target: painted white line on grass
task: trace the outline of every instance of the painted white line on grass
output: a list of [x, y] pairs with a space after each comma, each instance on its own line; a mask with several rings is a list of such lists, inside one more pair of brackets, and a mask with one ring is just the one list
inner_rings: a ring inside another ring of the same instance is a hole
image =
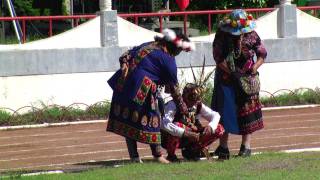
[[320, 147], [318, 148], [306, 148], [298, 149], [284, 150], [280, 152], [291, 153], [306, 152], [320, 152]]
[[57, 170], [53, 171], [45, 171], [33, 173], [28, 173], [20, 175], [22, 176], [30, 176], [43, 175], [58, 174], [64, 173], [64, 172], [60, 170]]
[[[60, 174], [64, 173], [64, 172], [60, 170], [56, 170], [54, 171], [43, 171], [32, 173], [27, 173], [19, 175], [21, 176], [30, 176], [45, 175], [56, 174]], [[0, 179], [11, 179], [14, 177], [10, 176], [0, 176]]]

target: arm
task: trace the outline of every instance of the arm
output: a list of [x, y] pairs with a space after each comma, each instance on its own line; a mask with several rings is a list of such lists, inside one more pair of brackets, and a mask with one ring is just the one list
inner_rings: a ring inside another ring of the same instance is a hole
[[262, 43], [260, 38], [256, 32], [254, 32], [254, 36], [255, 40], [254, 48], [255, 54], [256, 52], [257, 59], [256, 63], [253, 65], [252, 69], [252, 73], [255, 74], [256, 74], [259, 67], [263, 64], [265, 59], [266, 59], [267, 55], [267, 52], [265, 47], [263, 43]]
[[199, 116], [201, 116], [209, 122], [209, 124], [208, 124], [212, 129], [212, 131], [215, 131], [217, 127], [220, 120], [220, 116], [219, 113], [214, 111], [210, 108], [204, 104], [202, 104], [202, 107], [200, 111]]
[[161, 129], [167, 132], [173, 136], [175, 136], [182, 137], [184, 133], [185, 130], [183, 128], [179, 127], [172, 123], [173, 120], [176, 112], [176, 107], [174, 102], [172, 101], [170, 101], [165, 107], [165, 115], [162, 120], [161, 123]]
[[168, 90], [172, 97], [172, 98], [176, 105], [182, 113], [185, 114], [187, 113], [187, 107], [183, 100], [182, 96], [181, 95], [177, 77], [177, 69], [176, 62], [174, 58], [168, 55], [163, 55], [163, 62], [164, 68], [163, 75], [164, 79], [163, 80], [167, 86]]
[[217, 34], [216, 32], [215, 38], [212, 45], [213, 51], [213, 57], [216, 63], [218, 68], [222, 70], [227, 76], [231, 74], [230, 68], [228, 66], [226, 60], [226, 58], [228, 54], [228, 45], [226, 42], [226, 38], [227, 34], [218, 29]]
[[252, 69], [252, 74], [256, 74], [258, 69], [264, 62], [264, 58], [260, 57], [258, 57], [256, 62], [253, 66]]

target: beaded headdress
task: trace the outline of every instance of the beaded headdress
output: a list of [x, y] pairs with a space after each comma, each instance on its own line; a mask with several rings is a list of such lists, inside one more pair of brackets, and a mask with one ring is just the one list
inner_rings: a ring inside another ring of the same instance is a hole
[[190, 65], [192, 71], [194, 82], [192, 83], [187, 83], [184, 88], [183, 91], [184, 96], [185, 96], [191, 101], [197, 101], [201, 100], [205, 92], [206, 86], [209, 79], [215, 70], [211, 71], [205, 75], [205, 56], [204, 59], [201, 71], [199, 74], [200, 77], [198, 79], [196, 76], [193, 67]]

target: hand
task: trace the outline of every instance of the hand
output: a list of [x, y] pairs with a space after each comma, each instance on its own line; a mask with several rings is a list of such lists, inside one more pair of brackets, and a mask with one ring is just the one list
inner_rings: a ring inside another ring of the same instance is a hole
[[180, 104], [178, 106], [179, 109], [182, 114], [187, 115], [188, 115], [188, 109], [186, 104], [182, 101], [181, 103], [180, 101]]
[[183, 137], [187, 138], [190, 142], [199, 142], [199, 137], [200, 137], [199, 133], [197, 133], [190, 131], [185, 130], [183, 136]]
[[122, 63], [124, 64], [121, 64], [122, 75], [121, 76], [125, 79], [126, 78], [128, 74], [129, 68], [127, 63]]
[[213, 132], [212, 127], [211, 129], [211, 125], [210, 127], [209, 125], [205, 127], [203, 131], [203, 135], [211, 135]]
[[191, 128], [193, 132], [197, 132], [198, 130], [198, 129], [195, 125], [191, 124], [190, 127]]

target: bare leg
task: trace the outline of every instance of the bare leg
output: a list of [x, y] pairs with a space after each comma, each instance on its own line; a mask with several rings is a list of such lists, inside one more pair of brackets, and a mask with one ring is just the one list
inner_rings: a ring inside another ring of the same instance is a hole
[[242, 135], [242, 141], [238, 155], [238, 156], [247, 157], [251, 156], [251, 149], [250, 147], [252, 134], [245, 134], [247, 135]]
[[245, 147], [245, 148], [250, 149], [251, 140], [252, 134], [248, 134], [246, 135], [242, 135], [242, 145], [246, 146]]

